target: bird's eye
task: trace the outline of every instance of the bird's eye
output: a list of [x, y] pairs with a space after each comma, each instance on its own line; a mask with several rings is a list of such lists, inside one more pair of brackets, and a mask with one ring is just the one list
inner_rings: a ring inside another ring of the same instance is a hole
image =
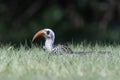
[[49, 35], [50, 31], [47, 31], [47, 35]]

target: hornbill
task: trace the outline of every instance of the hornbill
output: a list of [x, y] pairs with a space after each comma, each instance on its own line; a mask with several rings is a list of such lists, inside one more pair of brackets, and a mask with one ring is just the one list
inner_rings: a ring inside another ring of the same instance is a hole
[[39, 30], [34, 36], [32, 40], [33, 41], [37, 38], [42, 35], [45, 39], [45, 43], [43, 48], [46, 50], [50, 52], [57, 53], [64, 53], [62, 52], [69, 53], [73, 53], [73, 51], [71, 49], [64, 45], [58, 44], [59, 45], [54, 45], [55, 35], [53, 31], [53, 30], [47, 28], [45, 29]]
[[67, 46], [59, 44], [58, 45], [54, 45], [55, 35], [55, 33], [53, 32], [54, 31], [48, 28], [45, 29], [39, 30], [33, 37], [32, 41], [33, 41], [37, 38], [42, 35], [45, 39], [45, 43], [43, 48], [48, 51], [54, 53], [63, 53], [76, 54], [82, 54], [91, 53], [95, 53], [93, 51], [83, 52], [85, 51], [79, 52], [75, 52], [73, 51]]

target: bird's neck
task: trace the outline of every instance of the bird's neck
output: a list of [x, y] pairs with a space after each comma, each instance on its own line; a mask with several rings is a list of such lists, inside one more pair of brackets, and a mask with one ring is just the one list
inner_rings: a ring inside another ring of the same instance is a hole
[[48, 51], [52, 51], [54, 44], [54, 39], [48, 38], [47, 38], [45, 42], [45, 47]]

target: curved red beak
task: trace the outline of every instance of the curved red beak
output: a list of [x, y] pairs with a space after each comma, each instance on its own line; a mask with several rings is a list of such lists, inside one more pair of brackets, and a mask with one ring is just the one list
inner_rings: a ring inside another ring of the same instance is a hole
[[45, 32], [44, 30], [39, 30], [33, 37], [32, 42], [37, 38], [42, 35], [46, 33]]

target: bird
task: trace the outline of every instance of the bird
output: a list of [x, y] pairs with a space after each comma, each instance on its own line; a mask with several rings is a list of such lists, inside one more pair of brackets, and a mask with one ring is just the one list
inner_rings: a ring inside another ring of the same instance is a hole
[[37, 33], [36, 32], [32, 39], [32, 42], [37, 38], [41, 36], [43, 36], [45, 39], [45, 43], [43, 48], [48, 51], [54, 53], [67, 53], [72, 54], [73, 52], [73, 50], [67, 46], [65, 45], [60, 44], [56, 45], [54, 45], [55, 38], [55, 34], [53, 30], [48, 28], [43, 29], [39, 30]]
[[35, 33], [35, 34], [32, 39], [32, 42], [37, 38], [41, 36], [43, 36], [45, 39], [45, 43], [43, 47], [45, 50], [51, 53], [62, 53], [75, 54], [82, 54], [91, 53], [95, 53], [95, 51], [82, 51], [76, 52], [72, 50], [72, 49], [65, 45], [59, 44], [55, 45], [54, 43], [55, 39], [55, 34], [53, 30], [48, 28], [44, 28], [46, 29], [42, 29]]

